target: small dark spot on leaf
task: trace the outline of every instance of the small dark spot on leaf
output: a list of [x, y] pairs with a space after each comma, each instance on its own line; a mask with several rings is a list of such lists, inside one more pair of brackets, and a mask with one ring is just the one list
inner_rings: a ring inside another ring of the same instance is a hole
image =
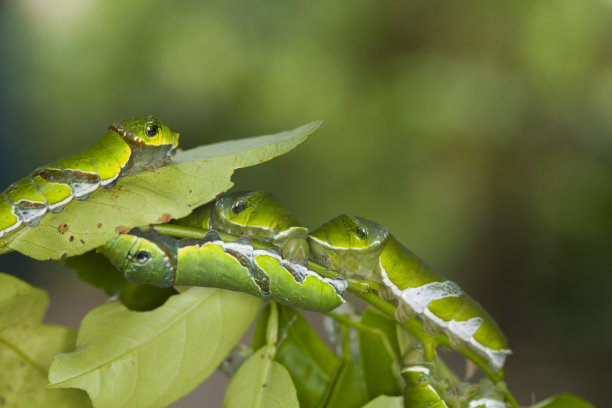
[[12, 391], [13, 389], [11, 385], [9, 384], [7, 385], [5, 386], [7, 387], [5, 387], [7, 391]]
[[0, 405], [4, 405], [6, 404], [6, 400], [1, 396], [0, 397]]
[[101, 228], [103, 224], [102, 223], [98, 223], [97, 226], [97, 228]]
[[60, 256], [60, 260], [62, 260], [66, 258], [67, 257], [67, 253], [65, 252]]
[[262, 383], [262, 388], [268, 387], [266, 386], [268, 385], [264, 383], [263, 385]]
[[85, 242], [83, 239], [78, 240], [82, 243], [80, 244], [83, 244], [84, 246]]
[[69, 241], [69, 242], [73, 242], [74, 238], [74, 236], [70, 236]]
[[26, 366], [26, 362], [24, 361], [20, 361], [19, 364], [21, 367], [25, 367]]
[[61, 223], [58, 228], [58, 230], [62, 235], [67, 231], [68, 227], [69, 226], [65, 223]]
[[163, 214], [158, 220], [162, 223], [166, 223], [172, 220], [172, 218], [169, 214], [165, 213], [167, 214]]
[[116, 229], [117, 234], [124, 234], [129, 232], [129, 229], [123, 226], [118, 226]]
[[192, 193], [192, 190], [190, 188], [189, 193]]

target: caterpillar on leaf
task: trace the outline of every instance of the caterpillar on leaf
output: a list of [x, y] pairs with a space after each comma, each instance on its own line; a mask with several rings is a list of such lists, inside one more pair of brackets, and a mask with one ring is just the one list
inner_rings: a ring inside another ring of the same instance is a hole
[[10, 185], [0, 196], [0, 239], [25, 226], [33, 228], [38, 225], [47, 212], [58, 213], [73, 199], [85, 200], [100, 187], [111, 189], [119, 178], [145, 169], [163, 165], [163, 160], [168, 160], [178, 146], [179, 134], [173, 132], [162, 122], [152, 117], [141, 117], [121, 121], [110, 126], [102, 138], [94, 145], [75, 155], [57, 161], [34, 170], [29, 176]]

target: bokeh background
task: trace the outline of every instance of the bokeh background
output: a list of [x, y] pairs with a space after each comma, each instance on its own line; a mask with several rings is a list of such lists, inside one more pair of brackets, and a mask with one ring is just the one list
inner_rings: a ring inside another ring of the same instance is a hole
[[[0, 3], [0, 185], [1, 189], [39, 165], [89, 146], [118, 118], [154, 113], [182, 134], [182, 147], [282, 131], [320, 118], [326, 122], [308, 141], [287, 155], [262, 165], [235, 173], [237, 188], [272, 190], [307, 227], [315, 227], [341, 212], [352, 213], [384, 223], [403, 243], [478, 299], [506, 331], [514, 354], [507, 363], [506, 381], [523, 405], [561, 391], [574, 392], [603, 407], [609, 402], [609, 374], [612, 356], [612, 1], [584, 0], [528, 1], [335, 1], [284, 2], [231, 0], [225, 2], [89, 0], [23, 0]], [[103, 295], [79, 281], [59, 263], [35, 262], [16, 253], [0, 257], [0, 268], [48, 289], [52, 298], [48, 321], [76, 326], [88, 309], [104, 301]], [[222, 394], [222, 386], [188, 398], [175, 406], [202, 406], [202, 400], [216, 401], [211, 393]]]

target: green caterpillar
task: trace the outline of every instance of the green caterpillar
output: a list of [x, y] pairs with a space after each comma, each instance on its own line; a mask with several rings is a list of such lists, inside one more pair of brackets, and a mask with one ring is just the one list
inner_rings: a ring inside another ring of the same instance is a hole
[[221, 195], [214, 201], [198, 208], [187, 217], [179, 220], [174, 223], [210, 230], [210, 229], [237, 236], [246, 236], [256, 241], [268, 243], [280, 248], [282, 257], [293, 263], [307, 265], [309, 251], [308, 240], [308, 230], [300, 225], [279, 202], [270, 193], [258, 191], [240, 192]]
[[141, 171], [145, 168], [162, 165], [175, 151], [178, 145], [179, 134], [173, 132], [163, 123], [152, 117], [144, 117], [125, 120], [109, 126], [105, 134], [96, 144], [80, 153], [36, 169], [27, 177], [12, 184], [0, 196], [0, 238], [24, 226], [36, 227], [47, 212], [58, 213], [73, 199], [84, 200], [100, 187], [112, 188], [119, 177]]
[[457, 284], [441, 277], [432, 271], [415, 255], [398, 242], [389, 232], [387, 228], [374, 222], [357, 217], [341, 215], [312, 232], [309, 236], [311, 259], [329, 268], [348, 275], [357, 274], [379, 281], [382, 287], [381, 296], [387, 299], [397, 301], [396, 318], [401, 322], [417, 317], [422, 321], [429, 334], [434, 335], [441, 331], [448, 336], [451, 347], [456, 350], [463, 348], [465, 345], [487, 360], [492, 370], [499, 371], [503, 367], [506, 357], [512, 352], [508, 349], [506, 339], [494, 320], [480, 305], [461, 290]]
[[401, 372], [405, 382], [404, 399], [404, 404], [405, 408], [421, 408], [425, 407], [432, 408], [447, 408], [449, 407], [443, 398], [443, 392], [441, 391], [437, 382], [433, 377], [429, 363], [424, 362], [417, 364], [412, 364], [403, 368]]
[[244, 292], [263, 298], [272, 299], [280, 303], [314, 311], [327, 311], [332, 310], [344, 302], [342, 295], [347, 285], [343, 279], [332, 280], [323, 277], [301, 265], [292, 263], [282, 258], [275, 248], [255, 249], [249, 239], [244, 236], [236, 240], [233, 236], [221, 240], [219, 233], [213, 230], [209, 231], [203, 240], [197, 241], [188, 239], [178, 240], [160, 235], [154, 231], [141, 232], [136, 229], [127, 234], [120, 235], [106, 245], [105, 254], [129, 281], [163, 287], [178, 285], [214, 287]]
[[404, 397], [404, 408], [411, 408], [507, 408], [504, 399], [504, 393], [495, 389], [492, 383], [483, 383], [487, 386], [463, 383], [451, 390], [446, 390], [441, 381], [435, 377], [435, 367], [431, 362], [421, 361], [403, 367], [401, 373], [405, 382]]

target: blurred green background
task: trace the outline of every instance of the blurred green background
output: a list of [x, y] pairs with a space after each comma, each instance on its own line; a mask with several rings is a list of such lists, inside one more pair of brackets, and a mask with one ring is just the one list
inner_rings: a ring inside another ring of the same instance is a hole
[[[322, 128], [297, 150], [260, 166], [236, 172], [237, 188], [272, 190], [307, 227], [315, 227], [341, 212], [352, 213], [384, 223], [406, 245], [442, 273], [456, 281], [487, 308], [507, 334], [515, 354], [508, 359], [506, 381], [523, 405], [561, 391], [574, 392], [603, 407], [609, 398], [608, 384], [612, 355], [612, 2], [591, 0], [523, 1], [334, 1], [284, 2], [231, 0], [226, 2], [85, 0], [0, 2], [0, 185], [2, 189], [37, 166], [91, 145], [114, 120], [142, 114], [155, 114], [180, 133], [183, 147], [281, 131], [318, 119], [326, 120]], [[105, 298], [77, 280], [58, 263], [37, 263], [15, 253], [0, 257], [0, 268], [51, 290], [50, 321], [75, 326], [88, 309]]]

